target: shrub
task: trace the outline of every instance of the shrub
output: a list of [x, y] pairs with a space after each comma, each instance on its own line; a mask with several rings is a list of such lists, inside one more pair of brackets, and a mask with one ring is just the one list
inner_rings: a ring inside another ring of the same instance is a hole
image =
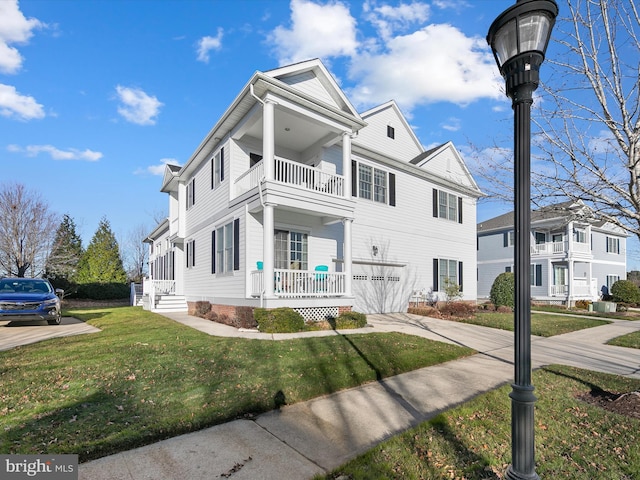
[[292, 309], [287, 307], [281, 307], [276, 309], [268, 310], [261, 308], [254, 309], [254, 317], [258, 325], [258, 329], [262, 332], [267, 333], [286, 333], [302, 331], [305, 326], [303, 317], [298, 313]]
[[127, 298], [130, 296], [130, 285], [119, 283], [84, 283], [77, 286], [76, 298], [82, 299], [101, 300], [111, 300]]
[[514, 274], [511, 272], [505, 272], [498, 275], [494, 281], [490, 291], [490, 298], [492, 303], [497, 307], [503, 306], [514, 307], [514, 301], [515, 283]]
[[254, 310], [252, 307], [244, 306], [237, 306], [236, 309], [236, 314], [234, 324], [235, 327], [240, 328], [246, 328], [251, 329], [256, 328], [258, 324], [254, 318]]
[[631, 304], [636, 304], [640, 303], [640, 288], [632, 282], [628, 280], [617, 280], [611, 287], [611, 293], [614, 302], [626, 303]]
[[206, 316], [211, 310], [211, 305], [209, 302], [205, 301], [196, 301], [195, 304], [194, 311], [194, 315], [202, 318], [206, 318]]
[[347, 311], [340, 314], [337, 318], [333, 319], [329, 322], [334, 329], [347, 329], [362, 328], [366, 326], [367, 322], [366, 315], [362, 313], [358, 312], [351, 311]]
[[209, 310], [204, 316], [205, 319], [216, 322], [218, 321], [218, 315], [215, 311], [211, 310]]
[[465, 302], [447, 302], [439, 308], [440, 312], [445, 316], [461, 318], [467, 318], [472, 317], [476, 314], [476, 309], [475, 305]]
[[578, 310], [579, 309], [587, 310], [591, 304], [591, 301], [587, 300], [578, 300], [575, 302], [575, 306]]
[[496, 311], [498, 313], [511, 313], [513, 312], [513, 308], [505, 305], [502, 305], [498, 307], [497, 306]]

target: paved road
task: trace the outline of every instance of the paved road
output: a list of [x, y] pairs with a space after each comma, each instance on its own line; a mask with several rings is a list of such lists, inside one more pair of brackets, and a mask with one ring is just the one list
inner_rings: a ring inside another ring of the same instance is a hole
[[48, 325], [45, 321], [39, 322], [14, 322], [0, 321], [0, 351], [7, 350], [22, 345], [34, 343], [52, 338], [99, 332], [100, 330], [90, 325], [75, 318], [69, 317], [63, 317], [61, 325]]

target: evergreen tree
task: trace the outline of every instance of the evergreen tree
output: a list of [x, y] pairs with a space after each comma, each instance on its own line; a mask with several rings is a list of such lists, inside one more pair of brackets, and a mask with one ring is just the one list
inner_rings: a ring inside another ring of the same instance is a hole
[[124, 269], [118, 243], [112, 231], [108, 220], [103, 217], [92, 239], [83, 256], [79, 266], [78, 279], [78, 284], [93, 283], [126, 283], [127, 279], [126, 273]]
[[67, 291], [71, 290], [77, 282], [78, 270], [79, 264], [83, 255], [83, 251], [81, 239], [76, 230], [76, 226], [73, 220], [69, 215], [65, 214], [61, 223], [56, 231], [53, 246], [46, 265], [45, 275], [57, 288], [61, 288]]

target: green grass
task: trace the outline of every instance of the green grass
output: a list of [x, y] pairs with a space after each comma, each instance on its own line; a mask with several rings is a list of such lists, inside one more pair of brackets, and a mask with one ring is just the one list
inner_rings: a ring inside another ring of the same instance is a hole
[[[567, 315], [565, 316], [544, 314], [546, 313], [531, 312], [531, 331], [532, 335], [547, 337], [602, 325], [609, 323], [608, 321]], [[470, 319], [460, 319], [461, 322], [512, 331], [514, 330], [514, 318], [513, 313], [480, 312]]]
[[[566, 367], [553, 366], [534, 373], [533, 380], [539, 400], [536, 404], [536, 471], [541, 478], [572, 480], [627, 480], [640, 478], [640, 420], [609, 412], [576, 399], [576, 395], [598, 389], [619, 393], [640, 390], [640, 380], [625, 378]], [[332, 479], [340, 477], [351, 480], [430, 479], [500, 479], [511, 462], [510, 411], [509, 386], [505, 386], [437, 416], [413, 429], [384, 442], [323, 478]]]
[[633, 310], [629, 310], [625, 312], [612, 312], [608, 313], [598, 312], [590, 312], [586, 310], [578, 309], [568, 309], [565, 307], [549, 305], [537, 305], [531, 308], [533, 310], [541, 312], [547, 312], [560, 313], [564, 315], [573, 315], [586, 316], [594, 318], [600, 317], [604, 318], [635, 321], [636, 320], [640, 320], [640, 311]]
[[286, 403], [293, 403], [397, 374], [471, 354], [471, 350], [402, 334], [359, 334], [278, 341], [235, 339], [213, 337], [139, 308], [121, 307], [86, 309], [66, 312], [103, 330], [99, 333], [54, 339], [0, 353], [0, 454], [76, 453], [85, 461], [226, 421], [270, 410], [284, 397]]
[[636, 332], [630, 333], [613, 339], [606, 343], [609, 345], [612, 345], [633, 348], [640, 349], [640, 332]]

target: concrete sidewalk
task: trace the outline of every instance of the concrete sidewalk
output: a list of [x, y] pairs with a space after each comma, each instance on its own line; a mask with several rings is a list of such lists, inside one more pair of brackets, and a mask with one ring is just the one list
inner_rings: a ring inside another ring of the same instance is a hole
[[[384, 440], [461, 403], [513, 380], [513, 334], [505, 331], [405, 314], [368, 316], [371, 327], [357, 332], [397, 331], [472, 348], [480, 353], [473, 356], [410, 372], [359, 387], [266, 413], [252, 420], [239, 420], [79, 465], [79, 478], [89, 480], [207, 480], [217, 478], [299, 480], [326, 473]], [[584, 368], [640, 378], [640, 350], [602, 345], [604, 341], [623, 332], [640, 330], [640, 322], [621, 322], [591, 329], [590, 335], [581, 331], [548, 339], [532, 337], [532, 356], [535, 367], [553, 363], [573, 365]], [[274, 335], [245, 332], [183, 314], [167, 314], [170, 318], [214, 335], [269, 339], [275, 340], [310, 334]], [[336, 332], [316, 332], [312, 335], [336, 335]]]

